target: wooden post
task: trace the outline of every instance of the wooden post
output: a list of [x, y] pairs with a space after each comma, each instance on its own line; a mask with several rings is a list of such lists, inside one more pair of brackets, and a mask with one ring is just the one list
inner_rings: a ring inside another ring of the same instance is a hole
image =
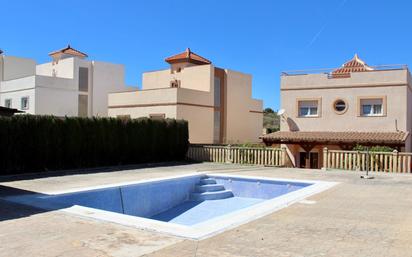
[[231, 146], [230, 144], [226, 146], [225, 149], [225, 158], [224, 162], [228, 163], [232, 163], [233, 162], [232, 158], [233, 159], [231, 151]]
[[360, 163], [361, 165], [360, 153], [361, 152], [357, 151], [356, 156], [356, 171], [360, 171], [361, 170]]
[[392, 168], [392, 172], [398, 172], [398, 166], [397, 168], [398, 160], [398, 151], [396, 150], [394, 150], [392, 156], [393, 161], [392, 162], [393, 166]]
[[327, 170], [329, 165], [328, 160], [328, 149], [329, 148], [325, 147], [323, 149], [323, 165], [322, 170], [326, 171]]
[[281, 166], [283, 167], [286, 166], [286, 147], [282, 147], [282, 152], [281, 156], [280, 165]]

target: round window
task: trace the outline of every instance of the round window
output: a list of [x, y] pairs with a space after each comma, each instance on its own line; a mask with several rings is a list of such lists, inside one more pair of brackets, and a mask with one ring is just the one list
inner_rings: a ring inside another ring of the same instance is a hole
[[343, 113], [346, 110], [347, 106], [346, 102], [343, 100], [339, 99], [334, 102], [334, 110], [339, 113]]

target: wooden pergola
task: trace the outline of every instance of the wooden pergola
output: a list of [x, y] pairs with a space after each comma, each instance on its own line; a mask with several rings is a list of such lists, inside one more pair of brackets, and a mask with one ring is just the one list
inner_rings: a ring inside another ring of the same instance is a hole
[[279, 131], [269, 134], [260, 137], [267, 146], [275, 144], [296, 145], [300, 146], [306, 153], [305, 166], [308, 167], [310, 162], [309, 154], [313, 148], [319, 145], [337, 145], [343, 150], [350, 150], [357, 145], [370, 146], [388, 146], [397, 150], [400, 151], [405, 145], [406, 140], [410, 132], [395, 131], [397, 132], [354, 132], [350, 131], [346, 132], [332, 132], [298, 131], [294, 132], [286, 131]]

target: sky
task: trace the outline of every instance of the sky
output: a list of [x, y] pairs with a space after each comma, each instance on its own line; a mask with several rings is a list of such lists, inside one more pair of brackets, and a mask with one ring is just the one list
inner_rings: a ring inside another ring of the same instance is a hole
[[253, 97], [264, 101], [264, 107], [270, 107], [276, 110], [280, 108], [280, 75], [282, 71], [339, 67], [356, 53], [370, 65], [393, 64], [412, 64], [412, 40], [410, 10], [412, 10], [412, 1], [404, 0], [290, 0], [286, 1], [266, 0], [149, 0], [145, 1], [131, 0], [52, 0], [0, 0], [0, 48], [8, 55], [32, 58], [41, 63], [49, 61], [48, 53], [71, 44], [75, 48], [88, 54], [89, 59], [124, 64], [126, 71], [126, 84], [136, 86], [141, 86], [142, 72], [167, 68], [164, 58], [183, 51], [188, 47], [194, 52], [212, 61], [215, 66], [244, 72], [253, 75]]

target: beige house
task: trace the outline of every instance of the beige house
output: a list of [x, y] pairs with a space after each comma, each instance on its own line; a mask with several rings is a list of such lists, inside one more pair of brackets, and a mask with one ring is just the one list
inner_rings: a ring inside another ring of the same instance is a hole
[[408, 136], [412, 126], [412, 88], [411, 75], [407, 67], [402, 65], [390, 66], [369, 66], [356, 55], [339, 68], [330, 70], [312, 72], [302, 71], [281, 73], [281, 107], [285, 110], [281, 120], [281, 131], [263, 136], [262, 138], [266, 144], [284, 144], [287, 148], [291, 162], [298, 167], [319, 168], [322, 161], [322, 148], [351, 150], [357, 144], [370, 146], [377, 145], [383, 145], [392, 147], [402, 151], [411, 151], [411, 140]]
[[191, 143], [234, 143], [257, 142], [262, 130], [262, 100], [252, 99], [252, 75], [215, 67], [209, 60], [194, 53], [188, 49], [184, 52], [164, 59], [170, 65], [168, 69], [144, 73], [142, 80], [142, 90], [109, 94], [109, 116], [138, 118], [139, 117], [186, 119], [189, 123], [189, 135]]

